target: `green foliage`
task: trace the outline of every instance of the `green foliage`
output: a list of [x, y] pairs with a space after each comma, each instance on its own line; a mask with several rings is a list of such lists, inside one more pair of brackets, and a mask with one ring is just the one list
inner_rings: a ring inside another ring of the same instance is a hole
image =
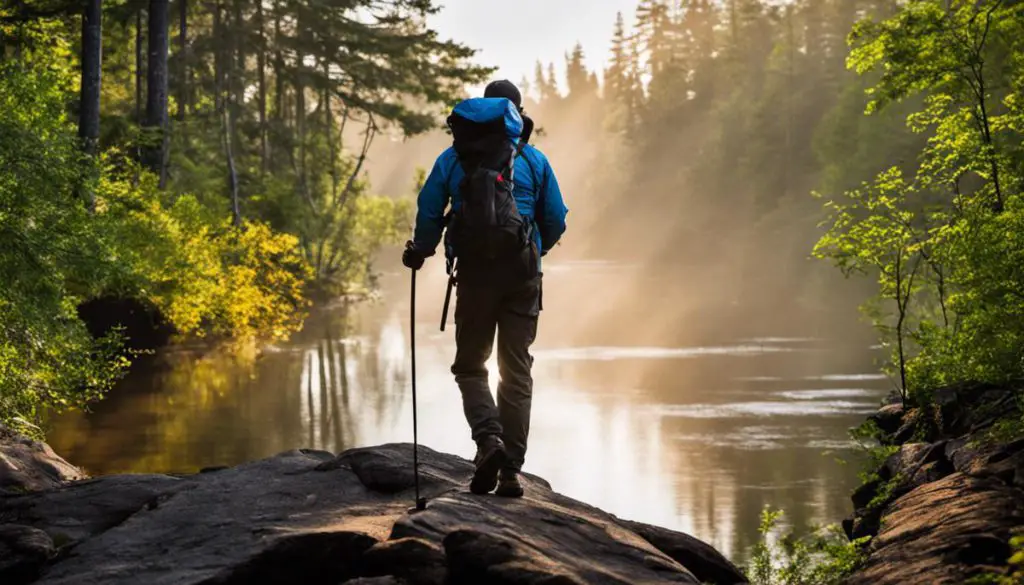
[[828, 230], [817, 244], [815, 255], [830, 259], [846, 273], [864, 272], [878, 277], [878, 296], [865, 307], [893, 349], [892, 367], [900, 372], [900, 391], [924, 401], [927, 389], [969, 379], [998, 382], [1024, 376], [1024, 283], [1021, 272], [1024, 250], [1021, 188], [1024, 184], [1019, 104], [1024, 93], [1018, 69], [1024, 52], [1019, 29], [1024, 10], [1021, 4], [996, 0], [951, 4], [935, 0], [912, 0], [888, 18], [862, 21], [854, 30], [849, 65], [859, 73], [879, 76], [869, 90], [868, 113], [877, 113], [898, 102], [921, 96], [921, 106], [907, 116], [908, 129], [926, 138], [912, 173], [895, 167], [880, 173], [873, 182], [828, 203]]
[[867, 420], [851, 429], [849, 435], [858, 448], [865, 456], [865, 463], [859, 477], [862, 483], [869, 483], [878, 479], [877, 471], [886, 460], [893, 454], [899, 451], [900, 447], [896, 445], [884, 445], [880, 443], [881, 431], [873, 420]]
[[763, 511], [759, 531], [762, 539], [754, 548], [746, 572], [752, 585], [837, 585], [856, 570], [863, 560], [863, 547], [869, 541], [867, 537], [850, 542], [836, 525], [817, 531], [808, 537], [796, 538], [792, 532], [780, 533], [779, 524], [784, 512], [767, 508]]
[[42, 407], [65, 408], [78, 407], [100, 396], [122, 372], [127, 362], [118, 355], [118, 335], [94, 340], [76, 315], [76, 305], [100, 289], [92, 276], [109, 270], [110, 261], [102, 253], [102, 233], [91, 220], [76, 194], [80, 178], [90, 170], [87, 162], [80, 156], [74, 132], [69, 130], [63, 107], [68, 71], [59, 63], [60, 47], [53, 54], [40, 54], [28, 68], [11, 63], [0, 63], [0, 195], [0, 286], [0, 421], [31, 432]]
[[304, 281], [310, 277], [308, 266], [299, 255], [297, 237], [272, 231], [266, 224], [247, 220], [238, 228], [233, 227], [227, 217], [217, 218], [192, 195], [172, 197], [160, 193], [155, 186], [155, 177], [144, 172], [138, 184], [133, 185], [131, 178], [137, 171], [131, 164], [126, 172], [119, 172], [113, 164], [107, 164], [96, 191], [97, 203], [96, 222], [105, 235], [106, 253], [117, 269], [109, 275], [105, 292], [147, 300], [157, 307], [181, 336], [199, 336], [284, 338], [300, 326], [306, 302], [302, 296]]
[[830, 201], [825, 205], [831, 215], [827, 221], [829, 228], [815, 246], [814, 255], [820, 258], [832, 258], [844, 274], [865, 273], [877, 275], [879, 300], [891, 301], [896, 315], [894, 325], [890, 327], [884, 304], [877, 302], [867, 304], [864, 308], [887, 337], [895, 340], [895, 363], [899, 369], [900, 387], [906, 400], [906, 359], [905, 346], [907, 318], [912, 308], [911, 302], [920, 288], [919, 276], [923, 268], [921, 234], [927, 227], [919, 227], [916, 215], [908, 204], [909, 189], [899, 169], [894, 168], [880, 174], [874, 183], [859, 190], [848, 192], [844, 202]]
[[[113, 151], [96, 162], [80, 154], [75, 129], [65, 114], [70, 72], [60, 51], [40, 52], [21, 61], [0, 64], [0, 241], [0, 278], [5, 284], [0, 294], [0, 421], [33, 433], [44, 409], [81, 408], [100, 397], [120, 377], [128, 363], [118, 332], [94, 340], [76, 313], [80, 303], [105, 294], [144, 299], [160, 310], [181, 336], [203, 336], [281, 338], [299, 328], [306, 302], [301, 294], [310, 269], [299, 253], [296, 237], [271, 231], [265, 224], [249, 220], [236, 229], [223, 214], [214, 214], [190, 195], [178, 196], [157, 190], [156, 179]], [[88, 213], [79, 194], [86, 188], [95, 195], [96, 213]]]

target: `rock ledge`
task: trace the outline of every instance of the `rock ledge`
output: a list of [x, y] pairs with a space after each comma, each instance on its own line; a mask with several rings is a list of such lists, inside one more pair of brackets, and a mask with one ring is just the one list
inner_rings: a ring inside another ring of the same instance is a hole
[[183, 478], [160, 475], [121, 475], [47, 486], [42, 492], [0, 494], [0, 582], [10, 585], [37, 583], [48, 585], [163, 585], [406, 584], [410, 585], [501, 584], [530, 585], [704, 583], [734, 585], [747, 582], [739, 570], [707, 544], [680, 533], [623, 520], [552, 491], [543, 479], [526, 477], [527, 497], [517, 500], [475, 496], [466, 490], [473, 464], [457, 457], [420, 447], [421, 489], [430, 499], [427, 510], [412, 514], [412, 445], [398, 444], [346, 451], [337, 456], [320, 451], [293, 451], [255, 462]]
[[860, 487], [852, 496], [855, 513], [843, 523], [849, 538], [870, 537], [865, 565], [845, 582], [849, 585], [961, 585], [978, 576], [1004, 573], [1011, 553], [1008, 541], [1012, 535], [1024, 529], [1024, 439], [1002, 444], [989, 439], [986, 432], [1003, 417], [1020, 417], [1016, 398], [1022, 389], [978, 384], [965, 384], [936, 390], [933, 403], [925, 408], [904, 408], [897, 404], [886, 405], [872, 419], [882, 431], [882, 443], [899, 447], [877, 470], [877, 480]]

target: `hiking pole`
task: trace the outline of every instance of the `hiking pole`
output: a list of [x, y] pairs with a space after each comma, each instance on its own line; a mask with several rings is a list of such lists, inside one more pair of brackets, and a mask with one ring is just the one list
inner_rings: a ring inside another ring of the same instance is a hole
[[417, 270], [413, 269], [411, 272], [410, 323], [411, 355], [411, 368], [414, 444], [414, 479], [416, 503], [414, 511], [421, 511], [426, 509], [426, 499], [420, 497], [418, 459], [418, 421], [417, 404], [415, 336], [415, 324], [416, 276]]

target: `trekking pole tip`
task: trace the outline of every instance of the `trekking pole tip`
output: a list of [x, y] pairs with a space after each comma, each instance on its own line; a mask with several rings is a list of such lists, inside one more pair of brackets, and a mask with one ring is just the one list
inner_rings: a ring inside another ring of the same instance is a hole
[[414, 513], [426, 510], [427, 502], [426, 498], [421, 497], [417, 499], [415, 507], [409, 509], [407, 513]]

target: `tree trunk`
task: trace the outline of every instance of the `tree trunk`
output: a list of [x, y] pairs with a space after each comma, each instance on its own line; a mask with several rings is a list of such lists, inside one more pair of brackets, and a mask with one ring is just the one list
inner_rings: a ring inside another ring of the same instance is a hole
[[[232, 141], [233, 128], [231, 122], [229, 97], [231, 93], [230, 76], [223, 74], [223, 67], [226, 62], [229, 68], [232, 60], [229, 55], [226, 60], [221, 57], [221, 50], [218, 46], [215, 50], [215, 64], [214, 87], [216, 110], [221, 128], [221, 140], [228, 168], [228, 182], [233, 223], [237, 228], [241, 223], [241, 218], [238, 191], [238, 183]], [[218, 39], [222, 38], [224, 32], [221, 17], [221, 6], [219, 0], [214, 6], [213, 24], [214, 37]]]
[[303, 84], [301, 64], [300, 64], [294, 88], [296, 101], [295, 110], [295, 126], [299, 152], [298, 161], [299, 181], [305, 191], [307, 185], [306, 178], [306, 143], [305, 124], [306, 116], [305, 89]]
[[996, 213], [1002, 213], [1004, 209], [1004, 199], [1002, 191], [996, 148], [992, 135], [985, 97], [986, 88], [983, 78], [979, 80], [979, 102], [983, 141], [987, 147], [987, 156], [989, 160], [993, 183], [995, 191], [996, 199], [993, 209]]
[[90, 155], [96, 155], [99, 132], [100, 98], [102, 49], [101, 16], [101, 0], [87, 0], [83, 11], [81, 60], [82, 64], [80, 97], [81, 103], [79, 125], [79, 133], [84, 151]]
[[241, 225], [241, 216], [239, 199], [238, 180], [234, 157], [232, 142], [232, 136], [233, 130], [230, 116], [225, 108], [223, 112], [222, 119], [223, 123], [222, 130], [223, 141], [228, 168], [228, 176], [231, 201], [232, 215], [233, 226], [238, 227]]
[[274, 116], [277, 121], [283, 121], [285, 117], [284, 112], [285, 97], [284, 69], [284, 61], [282, 51], [280, 50], [281, 36], [281, 26], [280, 7], [277, 7], [275, 14], [274, 32], [275, 36], [275, 47], [277, 47], [274, 58], [275, 92], [275, 107]]
[[219, 116], [223, 106], [221, 89], [223, 73], [224, 68], [222, 55], [223, 51], [221, 42], [223, 34], [223, 29], [221, 19], [221, 6], [219, 0], [214, 4], [213, 11], [213, 34], [215, 41], [213, 50], [214, 62], [214, 83], [215, 87], [214, 96], [214, 109], [218, 116]]
[[246, 60], [245, 24], [242, 12], [242, 0], [233, 0], [231, 25], [228, 30], [233, 40], [232, 45], [232, 54], [229, 59], [230, 89], [227, 99], [229, 104], [230, 126], [232, 133], [231, 139], [234, 145], [241, 145], [241, 139], [237, 132], [238, 121], [242, 113], [242, 108], [244, 101], [245, 74]]
[[[143, 87], [144, 69], [145, 65], [144, 60], [144, 51], [143, 47], [144, 37], [142, 30], [143, 10], [140, 6], [136, 13], [135, 59], [135, 120], [140, 129], [143, 125], [143, 108], [144, 92]], [[141, 149], [138, 148], [136, 154], [137, 158], [141, 163]]]
[[178, 81], [178, 89], [177, 120], [183, 122], [186, 117], [186, 110], [188, 102], [189, 90], [189, 68], [188, 64], [187, 25], [188, 0], [179, 0], [179, 49], [180, 75]]
[[[101, 28], [102, 0], [88, 0], [85, 4], [82, 21], [81, 77], [80, 102], [79, 135], [84, 152], [94, 158], [98, 151], [98, 144], [100, 120], [100, 102], [102, 47], [102, 32]], [[95, 194], [85, 181], [80, 193], [90, 211], [95, 210]]]
[[329, 66], [325, 60], [324, 67], [324, 73], [325, 77], [328, 81], [323, 91], [323, 101], [325, 117], [325, 135], [327, 144], [329, 149], [332, 204], [336, 202], [338, 194], [337, 191], [338, 186], [337, 173], [337, 155], [332, 137], [333, 116], [331, 109], [329, 82]]
[[265, 174], [268, 170], [269, 159], [268, 140], [266, 122], [266, 81], [265, 74], [266, 60], [265, 56], [266, 44], [264, 26], [263, 1], [259, 0], [256, 4], [256, 13], [258, 33], [257, 61], [258, 77], [258, 105], [261, 167], [260, 165], [261, 174]]
[[166, 185], [165, 151], [167, 147], [168, 95], [168, 0], [149, 0], [148, 55], [146, 125], [157, 135], [147, 147], [146, 165], [154, 172], [159, 174], [161, 189]]

